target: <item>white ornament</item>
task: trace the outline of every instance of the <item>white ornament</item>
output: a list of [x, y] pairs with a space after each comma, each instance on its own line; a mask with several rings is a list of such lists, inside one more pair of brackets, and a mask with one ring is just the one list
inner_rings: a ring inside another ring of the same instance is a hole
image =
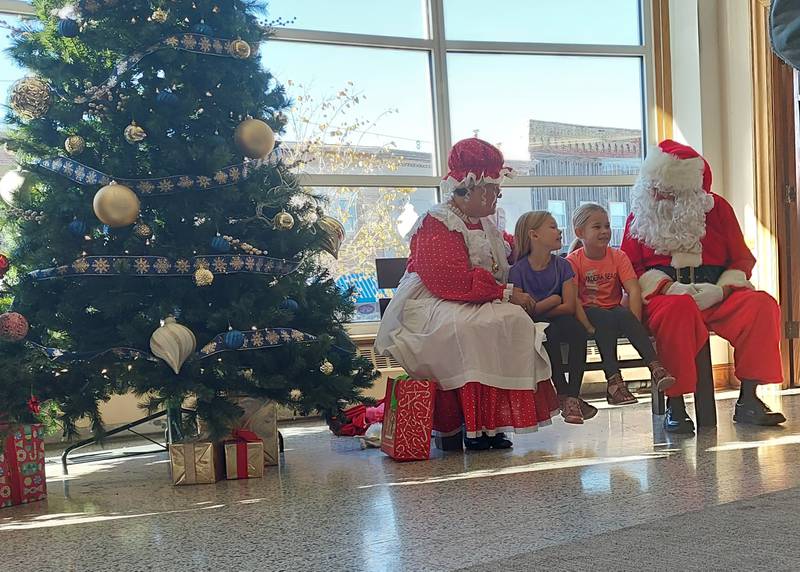
[[61, 19], [69, 19], [77, 21], [81, 19], [81, 15], [79, 11], [76, 6], [72, 4], [68, 4], [59, 9], [55, 9], [51, 10], [50, 14]]
[[170, 316], [164, 320], [164, 324], [153, 333], [150, 340], [150, 348], [153, 354], [163, 360], [178, 374], [183, 364], [194, 352], [196, 348], [196, 339], [192, 331], [176, 322], [175, 318]]
[[25, 195], [27, 191], [25, 187], [26, 182], [26, 178], [30, 173], [28, 171], [17, 168], [6, 173], [0, 180], [0, 197], [4, 202], [10, 206], [16, 206], [25, 199]]

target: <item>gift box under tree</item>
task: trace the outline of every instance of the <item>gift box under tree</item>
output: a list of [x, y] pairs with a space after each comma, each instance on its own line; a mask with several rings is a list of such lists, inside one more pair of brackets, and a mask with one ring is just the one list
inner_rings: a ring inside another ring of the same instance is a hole
[[254, 432], [242, 429], [235, 429], [232, 433], [233, 439], [224, 441], [224, 449], [226, 469], [226, 478], [229, 480], [255, 478], [263, 477], [265, 464], [264, 443]]
[[169, 444], [170, 466], [173, 484], [177, 486], [199, 484], [212, 484], [224, 478], [224, 461], [223, 448], [219, 442], [205, 441], [196, 441]]
[[43, 428], [41, 424], [22, 424], [18, 425], [0, 425], [0, 508], [39, 501], [47, 498], [46, 485]]
[[430, 452], [434, 405], [436, 387], [434, 382], [426, 380], [413, 380], [404, 375], [394, 379], [388, 379], [385, 399], [384, 400], [385, 408], [381, 440], [381, 450], [397, 461], [425, 460], [429, 458]]

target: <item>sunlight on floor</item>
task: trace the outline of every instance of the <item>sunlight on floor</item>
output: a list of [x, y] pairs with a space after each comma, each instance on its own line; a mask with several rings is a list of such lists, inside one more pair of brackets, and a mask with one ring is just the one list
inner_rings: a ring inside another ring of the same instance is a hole
[[526, 473], [590, 466], [653, 460], [666, 458], [670, 454], [666, 452], [658, 452], [640, 455], [611, 457], [567, 459], [558, 461], [549, 461], [502, 468], [481, 470], [422, 479], [360, 486], [359, 489], [366, 489], [378, 487], [391, 487], [421, 485], [426, 485], [454, 481], [495, 477]]

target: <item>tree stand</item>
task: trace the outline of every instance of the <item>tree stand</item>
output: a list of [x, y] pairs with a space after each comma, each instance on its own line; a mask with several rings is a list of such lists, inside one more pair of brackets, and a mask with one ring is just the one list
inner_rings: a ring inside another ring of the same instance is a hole
[[[162, 450], [166, 451], [170, 443], [180, 441], [183, 437], [181, 429], [181, 414], [193, 414], [193, 410], [181, 408], [168, 408], [163, 411], [153, 414], [112, 430], [104, 434], [104, 438], [128, 431], [158, 446]], [[167, 426], [165, 432], [165, 443], [161, 444], [147, 436], [133, 430], [133, 428], [165, 416], [167, 417]], [[88, 445], [99, 443], [101, 441], [96, 437], [83, 440], [71, 445], [64, 450], [61, 457], [63, 474], [68, 474], [68, 455], [73, 451]], [[121, 456], [133, 456], [145, 454], [151, 454], [159, 451], [144, 451], [138, 452], [125, 453]]]

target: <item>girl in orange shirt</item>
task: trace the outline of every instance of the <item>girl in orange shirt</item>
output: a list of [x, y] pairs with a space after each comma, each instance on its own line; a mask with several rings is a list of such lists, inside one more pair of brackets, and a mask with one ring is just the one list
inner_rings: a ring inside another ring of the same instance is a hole
[[[625, 253], [609, 246], [611, 231], [608, 214], [602, 206], [594, 203], [585, 203], [574, 210], [572, 222], [577, 237], [567, 258], [573, 268], [578, 289], [577, 317], [594, 337], [603, 362], [603, 367], [608, 383], [607, 400], [610, 405], [622, 405], [636, 403], [637, 399], [629, 391], [621, 375], [617, 354], [617, 340], [621, 334], [628, 339], [644, 360], [651, 372], [653, 386], [662, 391], [673, 385], [677, 381], [659, 362], [647, 331], [642, 323], [642, 300], [640, 286], [635, 272], [629, 259]], [[629, 307], [622, 306], [623, 290], [628, 294]]]

